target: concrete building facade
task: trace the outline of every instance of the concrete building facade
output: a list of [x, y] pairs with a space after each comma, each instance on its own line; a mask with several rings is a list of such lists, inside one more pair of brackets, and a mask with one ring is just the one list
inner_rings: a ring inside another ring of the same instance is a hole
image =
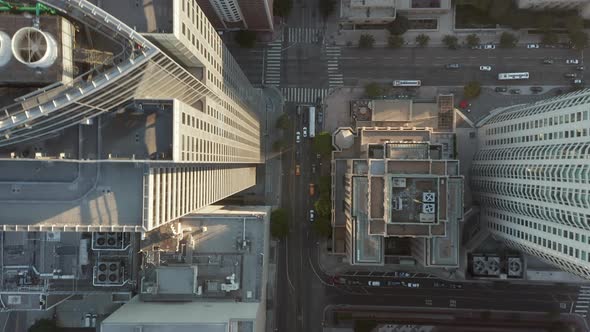
[[482, 209], [482, 219], [491, 233], [511, 246], [528, 254], [536, 256], [567, 271], [584, 278], [590, 278], [590, 113], [588, 109], [590, 102], [590, 90], [582, 90], [529, 104], [519, 105], [496, 110], [488, 117], [478, 123], [479, 149], [474, 159], [472, 169], [472, 189]]
[[590, 18], [590, 1], [586, 0], [518, 0], [517, 3], [518, 7], [523, 9], [540, 10], [577, 10], [583, 18]]
[[113, 58], [68, 82], [50, 86], [21, 97], [19, 103], [7, 106], [0, 116], [0, 162], [6, 178], [0, 185], [0, 207], [7, 213], [1, 229], [7, 231], [75, 231], [146, 232], [254, 185], [256, 181], [255, 168], [261, 161], [259, 114], [265, 107], [262, 91], [253, 88], [195, 1], [155, 1], [138, 8], [136, 1], [100, 1], [100, 8], [86, 1], [47, 0], [45, 4], [67, 14], [70, 19], [87, 26], [108, 49], [115, 49]]
[[264, 31], [273, 31], [274, 27], [273, 18], [273, 0], [196, 0], [216, 29], [221, 30], [241, 30]]

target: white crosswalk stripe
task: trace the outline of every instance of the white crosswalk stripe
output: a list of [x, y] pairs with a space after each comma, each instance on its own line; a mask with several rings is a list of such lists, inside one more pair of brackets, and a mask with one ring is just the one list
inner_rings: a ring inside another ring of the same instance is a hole
[[264, 80], [264, 84], [278, 87], [280, 84], [281, 62], [282, 48], [282, 42], [280, 39], [269, 44], [265, 51], [265, 59]]
[[288, 28], [287, 32], [288, 36], [288, 44], [299, 43], [316, 43], [320, 40], [323, 30], [318, 28]]
[[314, 103], [318, 102], [318, 98], [322, 100], [327, 96], [329, 91], [328, 89], [316, 88], [289, 87], [288, 87], [280, 89], [286, 102], [307, 103]]
[[585, 318], [587, 317], [589, 308], [590, 306], [590, 287], [586, 286], [581, 286], [578, 293], [578, 296], [575, 303], [574, 308], [574, 312]]
[[329, 83], [330, 88], [338, 87], [342, 87], [344, 85], [343, 76], [340, 72], [339, 63], [339, 59], [341, 55], [341, 48], [333, 46], [327, 46], [325, 49], [325, 53], [327, 60], [327, 67]]

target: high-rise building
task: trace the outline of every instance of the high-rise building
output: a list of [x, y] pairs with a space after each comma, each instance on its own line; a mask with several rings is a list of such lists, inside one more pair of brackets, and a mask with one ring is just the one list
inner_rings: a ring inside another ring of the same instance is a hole
[[522, 9], [539, 10], [559, 10], [563, 11], [572, 10], [577, 10], [583, 18], [588, 18], [590, 15], [590, 0], [517, 0], [517, 6]]
[[[264, 31], [273, 31], [273, 0], [197, 0], [198, 4], [202, 9], [215, 28], [221, 30], [241, 30]], [[194, 1], [187, 1], [191, 3]]]
[[496, 110], [478, 124], [479, 150], [474, 158], [471, 174], [472, 188], [481, 207], [482, 219], [491, 233], [512, 247], [538, 257], [578, 276], [590, 279], [590, 121], [589, 116], [590, 90], [583, 90], [532, 103], [513, 106]]
[[[50, 36], [44, 30], [44, 20], [34, 29], [26, 22], [30, 32], [16, 42], [24, 42], [32, 34], [39, 35], [29, 42], [45, 42], [47, 47], [34, 48], [40, 52], [46, 51], [59, 64], [62, 58], [73, 58], [75, 78], [58, 81], [48, 86], [21, 96], [13, 96], [19, 103], [4, 106], [0, 116], [0, 167], [2, 175], [0, 194], [1, 224], [4, 231], [146, 232], [254, 185], [256, 181], [255, 168], [261, 161], [259, 113], [265, 106], [261, 91], [252, 87], [208, 20], [194, 1], [153, 1], [140, 6], [138, 1], [100, 1], [101, 8], [86, 1], [47, 0], [43, 3], [84, 29], [86, 33], [76, 36], [74, 28]], [[34, 70], [37, 76], [69, 70], [49, 64], [44, 68], [37, 64], [50, 56], [34, 54], [9, 59], [5, 65]], [[72, 47], [75, 37], [77, 48]]]

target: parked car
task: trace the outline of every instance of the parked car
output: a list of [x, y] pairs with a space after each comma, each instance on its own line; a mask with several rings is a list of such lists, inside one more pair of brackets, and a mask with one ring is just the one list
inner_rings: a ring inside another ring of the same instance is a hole
[[495, 90], [495, 92], [506, 92], [509, 90], [505, 87], [496, 87]]
[[453, 289], [463, 289], [463, 285], [462, 284], [454, 283], [450, 285], [450, 288]]
[[475, 45], [477, 46], [473, 46], [470, 48], [474, 50], [477, 49], [482, 49], [483, 47], [483, 45]]
[[388, 286], [397, 286], [401, 285], [401, 282], [397, 281], [387, 281], [386, 284]]
[[576, 70], [581, 71], [583, 71], [585, 69], [584, 66], [578, 66], [577, 65]]
[[569, 78], [576, 78], [577, 76], [577, 74], [575, 73], [566, 73], [565, 72], [564, 77]]
[[511, 89], [510, 92], [512, 94], [521, 94], [521, 90], [519, 89]]
[[577, 59], [567, 59], [566, 62], [566, 64], [579, 64], [579, 60]]
[[310, 222], [314, 222], [314, 211], [312, 208], [309, 212], [309, 220]]
[[458, 69], [460, 68], [460, 64], [456, 63], [452, 63], [454, 64], [448, 64], [445, 66], [447, 70], [448, 69]]
[[407, 272], [399, 272], [398, 276], [403, 278], [406, 277], [411, 277], [411, 274]]
[[543, 62], [543, 64], [553, 64], [554, 62], [554, 60], [552, 59], [544, 59]]
[[301, 135], [299, 131], [297, 131], [296, 134], [296, 143], [300, 143], [301, 139]]
[[300, 165], [296, 165], [295, 168], [295, 174], [296, 176], [300, 176], [301, 172], [300, 174]]
[[491, 71], [492, 69], [492, 67], [490, 66], [481, 66], [479, 67], [480, 71]]
[[496, 47], [496, 45], [492, 44], [485, 44], [484, 46], [483, 44], [483, 49], [489, 50], [490, 49], [495, 49]]
[[303, 136], [304, 138], [307, 137], [307, 127], [303, 127]]
[[415, 283], [407, 282], [409, 283], [402, 282], [402, 285], [409, 288], [418, 288], [420, 287], [419, 283]]
[[374, 286], [376, 287], [381, 286], [381, 283], [378, 281], [368, 281], [368, 285], [370, 286]]
[[531, 88], [530, 86], [530, 91], [534, 93], [542, 92], [543, 90], [543, 88], [538, 86], [532, 86]]
[[538, 44], [527, 44], [527, 49], [536, 49], [540, 48], [540, 45]]
[[573, 79], [572, 82], [572, 84], [576, 85], [580, 85], [584, 84], [584, 81], [581, 79]]

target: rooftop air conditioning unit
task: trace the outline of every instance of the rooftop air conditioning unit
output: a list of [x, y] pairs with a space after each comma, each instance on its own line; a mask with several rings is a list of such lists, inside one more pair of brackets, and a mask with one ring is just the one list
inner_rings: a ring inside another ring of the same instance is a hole
[[485, 257], [481, 256], [477, 256], [473, 257], [473, 270], [474, 274], [481, 275], [486, 275], [487, 273], [487, 263]]
[[517, 277], [521, 277], [523, 273], [523, 267], [522, 260], [518, 257], [509, 257], [508, 260], [508, 275], [510, 276]]
[[121, 250], [123, 247], [123, 234], [119, 232], [96, 232], [91, 236], [93, 237], [92, 246], [92, 250]]
[[423, 204], [422, 207], [422, 213], [429, 214], [433, 214], [437, 211], [436, 210], [435, 204]]
[[499, 275], [500, 273], [500, 258], [498, 257], [488, 257], [487, 260], [487, 274], [490, 275]]
[[95, 279], [95, 284], [108, 285], [115, 285], [120, 284], [121, 278], [121, 273], [122, 271], [120, 262], [99, 261], [96, 268]]
[[423, 192], [422, 197], [422, 201], [425, 203], [435, 203], [436, 198], [436, 194], [433, 192]]
[[61, 238], [61, 233], [59, 232], [47, 232], [46, 235], [46, 241], [51, 242], [59, 242]]

